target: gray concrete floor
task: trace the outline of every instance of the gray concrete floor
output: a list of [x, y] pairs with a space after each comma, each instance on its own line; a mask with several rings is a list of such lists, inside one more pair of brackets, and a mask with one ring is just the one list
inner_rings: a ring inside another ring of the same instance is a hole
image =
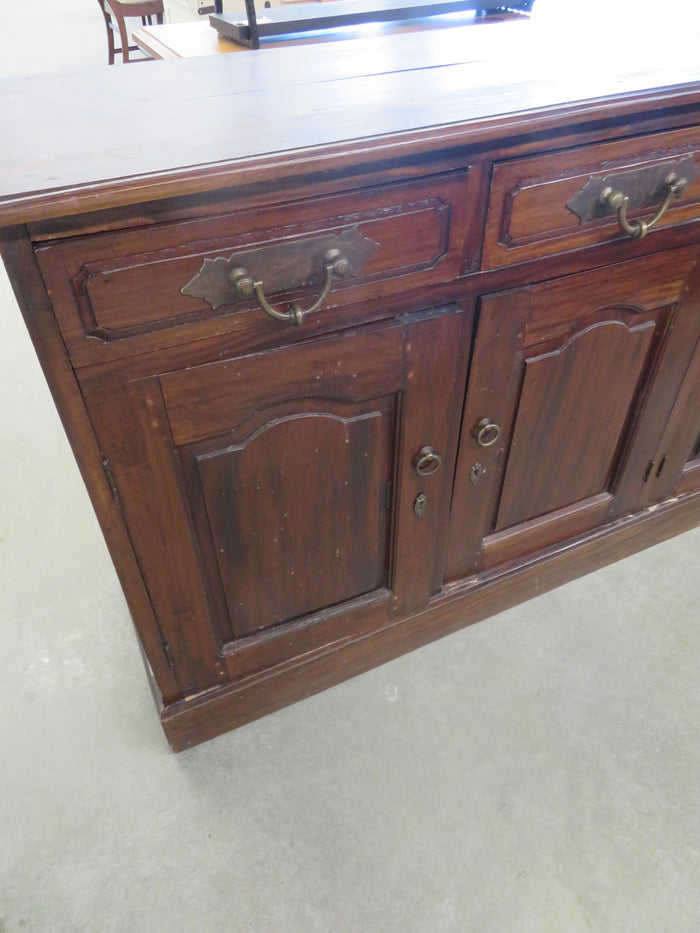
[[[120, 589], [4, 274], [0, 273], [0, 737], [0, 931], [86, 931], [317, 933], [694, 933], [700, 929], [700, 617], [700, 529], [585, 578], [256, 723], [175, 757], [162, 736]], [[74, 64], [100, 64], [106, 56], [99, 11], [92, 0], [22, 0], [0, 10], [0, 71], [9, 74], [59, 68], [61, 31], [82, 23]], [[50, 145], [37, 116], [37, 145]]]

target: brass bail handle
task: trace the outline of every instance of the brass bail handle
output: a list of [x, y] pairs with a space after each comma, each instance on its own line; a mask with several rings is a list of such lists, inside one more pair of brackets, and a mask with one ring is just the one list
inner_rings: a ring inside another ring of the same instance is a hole
[[475, 427], [474, 434], [476, 440], [479, 446], [484, 447], [489, 447], [496, 443], [501, 434], [501, 427], [497, 424], [491, 421], [490, 418], [481, 418]]
[[604, 188], [600, 195], [600, 203], [605, 206], [609, 206], [616, 210], [619, 224], [622, 230], [634, 239], [644, 238], [647, 234], [662, 218], [673, 199], [680, 196], [688, 184], [687, 178], [670, 173], [664, 181], [664, 187], [666, 191], [663, 201], [651, 219], [647, 221], [641, 220], [630, 222], [627, 217], [627, 210], [629, 202], [629, 196], [618, 190], [608, 187]]
[[435, 473], [441, 467], [442, 459], [431, 446], [424, 446], [419, 451], [414, 461], [414, 468], [417, 474], [421, 476], [429, 476]]
[[323, 288], [317, 299], [307, 308], [303, 308], [295, 302], [290, 305], [288, 311], [278, 311], [270, 305], [264, 293], [264, 286], [262, 280], [255, 280], [244, 268], [235, 268], [229, 273], [229, 278], [237, 294], [242, 297], [248, 297], [254, 293], [261, 308], [269, 315], [275, 319], [301, 325], [307, 316], [314, 313], [322, 307], [331, 289], [334, 275], [345, 276], [350, 272], [350, 263], [346, 256], [337, 249], [330, 249], [324, 256], [324, 265], [326, 276]]

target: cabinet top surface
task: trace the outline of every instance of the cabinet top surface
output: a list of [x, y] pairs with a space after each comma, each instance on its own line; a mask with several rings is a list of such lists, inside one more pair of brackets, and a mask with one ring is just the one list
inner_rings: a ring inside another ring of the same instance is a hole
[[700, 105], [700, 13], [681, 1], [682, 29], [676, 19], [608, 17], [605, 25], [596, 17], [576, 23], [550, 3], [547, 15], [529, 21], [460, 27], [443, 31], [341, 41], [329, 44], [118, 67], [56, 75], [0, 79], [0, 226], [205, 190], [243, 180], [252, 182], [383, 158], [505, 136], [608, 115], [618, 118], [637, 109], [655, 110], [670, 103]]

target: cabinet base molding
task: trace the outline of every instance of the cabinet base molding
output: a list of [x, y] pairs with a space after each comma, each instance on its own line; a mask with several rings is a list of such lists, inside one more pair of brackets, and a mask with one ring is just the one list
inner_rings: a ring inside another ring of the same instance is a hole
[[161, 723], [173, 751], [182, 751], [301, 700], [446, 635], [503, 611], [570, 581], [700, 525], [700, 492], [673, 498], [586, 535], [540, 551], [524, 562], [445, 587], [426, 610], [390, 623], [366, 636], [331, 644], [304, 661], [297, 659], [230, 685], [205, 692], [167, 706], [161, 712]]

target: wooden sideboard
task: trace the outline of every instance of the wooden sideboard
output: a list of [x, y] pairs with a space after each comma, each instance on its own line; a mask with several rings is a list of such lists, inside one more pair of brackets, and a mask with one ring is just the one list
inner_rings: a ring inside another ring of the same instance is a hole
[[530, 25], [516, 24], [446, 34], [402, 37], [293, 50], [0, 82], [0, 108], [9, 131], [1, 144], [0, 226], [3, 258], [126, 594], [168, 738], [175, 750], [189, 747], [700, 522], [700, 68], [680, 45], [646, 72], [629, 64], [641, 60], [641, 42], [608, 68], [586, 76], [549, 34], [536, 55]]

